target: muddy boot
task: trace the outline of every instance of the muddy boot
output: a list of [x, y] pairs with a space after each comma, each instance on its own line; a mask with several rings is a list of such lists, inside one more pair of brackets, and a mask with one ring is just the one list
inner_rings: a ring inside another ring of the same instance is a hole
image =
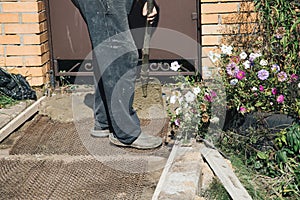
[[109, 129], [101, 129], [93, 128], [91, 131], [91, 136], [101, 138], [108, 137], [110, 132]]
[[121, 142], [115, 137], [113, 133], [111, 133], [109, 134], [109, 138], [110, 142], [117, 146], [130, 147], [138, 149], [153, 149], [158, 147], [162, 145], [162, 140], [160, 137], [156, 137], [151, 135], [146, 134], [142, 132], [136, 140], [131, 144], [125, 144]]

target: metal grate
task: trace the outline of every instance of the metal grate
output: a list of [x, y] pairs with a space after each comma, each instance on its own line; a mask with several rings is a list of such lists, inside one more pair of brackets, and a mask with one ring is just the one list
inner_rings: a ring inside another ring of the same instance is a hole
[[[90, 129], [93, 120], [86, 119], [78, 122], [62, 122], [54, 121], [46, 116], [38, 115], [32, 120], [28, 126], [21, 130], [20, 136], [12, 148], [9, 156], [0, 158], [0, 198], [4, 200], [19, 199], [52, 199], [56, 200], [60, 199], [109, 200], [130, 200], [151, 199], [153, 193], [170, 151], [171, 147], [163, 146], [157, 149], [144, 151], [127, 148], [123, 148], [117, 147], [109, 143], [108, 138], [92, 138], [90, 135]], [[167, 126], [161, 130], [155, 130], [155, 133], [162, 135], [167, 130]], [[149, 122], [148, 118], [147, 120], [142, 120], [142, 125], [152, 124], [157, 122]]]
[[145, 173], [127, 173], [123, 171], [119, 171], [108, 167], [96, 159], [89, 157], [81, 158], [68, 162], [61, 160], [52, 160], [48, 158], [41, 159], [37, 157], [26, 158], [13, 156], [8, 159], [0, 159], [0, 195], [2, 200], [21, 199], [51, 199], [55, 200], [62, 199], [93, 199], [106, 200], [141, 199], [141, 197], [144, 186]]
[[[11, 155], [22, 154], [65, 154], [74, 156], [79, 155], [88, 155], [107, 156], [135, 154], [145, 154], [149, 155], [162, 156], [167, 158], [170, 150], [170, 148], [166, 146], [152, 150], [139, 150], [128, 148], [121, 148], [110, 144], [108, 138], [94, 138], [90, 136], [90, 132], [93, 120], [85, 119], [76, 123], [70, 122], [66, 123], [50, 120], [49, 117], [38, 115], [26, 129], [22, 131], [21, 136], [12, 148], [10, 152]], [[158, 119], [152, 120], [148, 119], [141, 121], [142, 126], [149, 125], [151, 122], [151, 126], [147, 126], [143, 128], [146, 132], [153, 133], [153, 132], [160, 136], [166, 135], [168, 123], [168, 121], [164, 119], [165, 125], [162, 129], [161, 126], [155, 126], [155, 124], [161, 124], [163, 119]], [[162, 130], [153, 130], [158, 127]]]

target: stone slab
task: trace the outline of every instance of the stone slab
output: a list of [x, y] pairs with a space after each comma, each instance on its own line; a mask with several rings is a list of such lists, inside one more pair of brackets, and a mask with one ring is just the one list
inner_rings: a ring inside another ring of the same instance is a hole
[[155, 192], [151, 200], [194, 200], [199, 192], [200, 188], [201, 168], [201, 163], [203, 163], [202, 157], [200, 151], [202, 145], [194, 141], [190, 147], [181, 146], [180, 143], [174, 145], [170, 156], [167, 162], [165, 169], [161, 177]]

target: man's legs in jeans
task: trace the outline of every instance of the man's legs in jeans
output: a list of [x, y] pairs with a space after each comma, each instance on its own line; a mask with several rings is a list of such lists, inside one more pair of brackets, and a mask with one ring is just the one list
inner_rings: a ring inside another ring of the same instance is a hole
[[[129, 145], [136, 141], [140, 135], [141, 131], [138, 117], [132, 108], [132, 102], [134, 90], [134, 86], [136, 75], [136, 68], [138, 57], [137, 51], [130, 33], [127, 16], [133, 0], [121, 0], [117, 1], [111, 0], [74, 0], [77, 4], [84, 18], [87, 23], [94, 51], [94, 58], [98, 65], [95, 70], [95, 77], [98, 85], [95, 97], [98, 105], [95, 105], [95, 119], [101, 128], [105, 128], [105, 119], [101, 118], [107, 114], [103, 112], [103, 106], [108, 112], [108, 120], [112, 127], [114, 133], [114, 137], [123, 144]], [[153, 147], [159, 143], [155, 137], [156, 141], [152, 138]], [[143, 135], [144, 140], [149, 138]], [[102, 101], [104, 106], [101, 105]], [[143, 144], [138, 145], [143, 146]]]

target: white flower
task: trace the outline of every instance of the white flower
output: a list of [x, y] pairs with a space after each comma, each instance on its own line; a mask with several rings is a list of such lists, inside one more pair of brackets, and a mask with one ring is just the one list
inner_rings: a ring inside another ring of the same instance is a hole
[[247, 53], [243, 52], [241, 53], [239, 54], [241, 55], [239, 55], [241, 59], [246, 59], [247, 57]]
[[171, 63], [171, 65], [170, 69], [174, 71], [177, 71], [180, 67], [179, 63], [176, 61], [175, 61]]
[[234, 48], [231, 46], [222, 45], [221, 48], [222, 53], [230, 55], [232, 54], [232, 50]]
[[269, 65], [268, 64], [268, 61], [263, 59], [260, 61], [260, 65], [265, 66]]
[[177, 97], [174, 95], [170, 97], [170, 102], [171, 104], [175, 104]]
[[195, 96], [192, 92], [188, 91], [185, 95], [186, 100], [187, 102], [191, 102], [195, 100]]
[[238, 79], [232, 79], [230, 82], [231, 85], [236, 85], [238, 83]]
[[298, 83], [298, 88], [300, 88], [300, 83]]
[[189, 107], [188, 103], [184, 103], [186, 104], [183, 104], [183, 108], [187, 109]]
[[178, 100], [179, 103], [181, 104], [183, 101], [183, 97], [180, 97]]
[[251, 65], [251, 62], [248, 60], [243, 63], [243, 64], [245, 68], [245, 69], [249, 69]]
[[210, 121], [210, 122], [215, 124], [219, 122], [219, 118], [215, 116], [216, 117], [211, 118]]
[[197, 87], [193, 89], [194, 94], [197, 95], [201, 92], [201, 89], [198, 87]]
[[250, 90], [253, 91], [257, 91], [259, 89], [255, 87], [254, 87]]
[[214, 63], [219, 59], [221, 58], [221, 55], [213, 52], [214, 51], [209, 51], [208, 57], [210, 58], [213, 63]]
[[271, 107], [273, 104], [273, 102], [270, 102]]
[[181, 110], [181, 108], [179, 107], [175, 110], [175, 114], [178, 115], [180, 114]]
[[261, 56], [263, 54], [259, 53], [251, 53], [249, 56], [250, 60], [252, 60], [252, 61], [257, 58]]

